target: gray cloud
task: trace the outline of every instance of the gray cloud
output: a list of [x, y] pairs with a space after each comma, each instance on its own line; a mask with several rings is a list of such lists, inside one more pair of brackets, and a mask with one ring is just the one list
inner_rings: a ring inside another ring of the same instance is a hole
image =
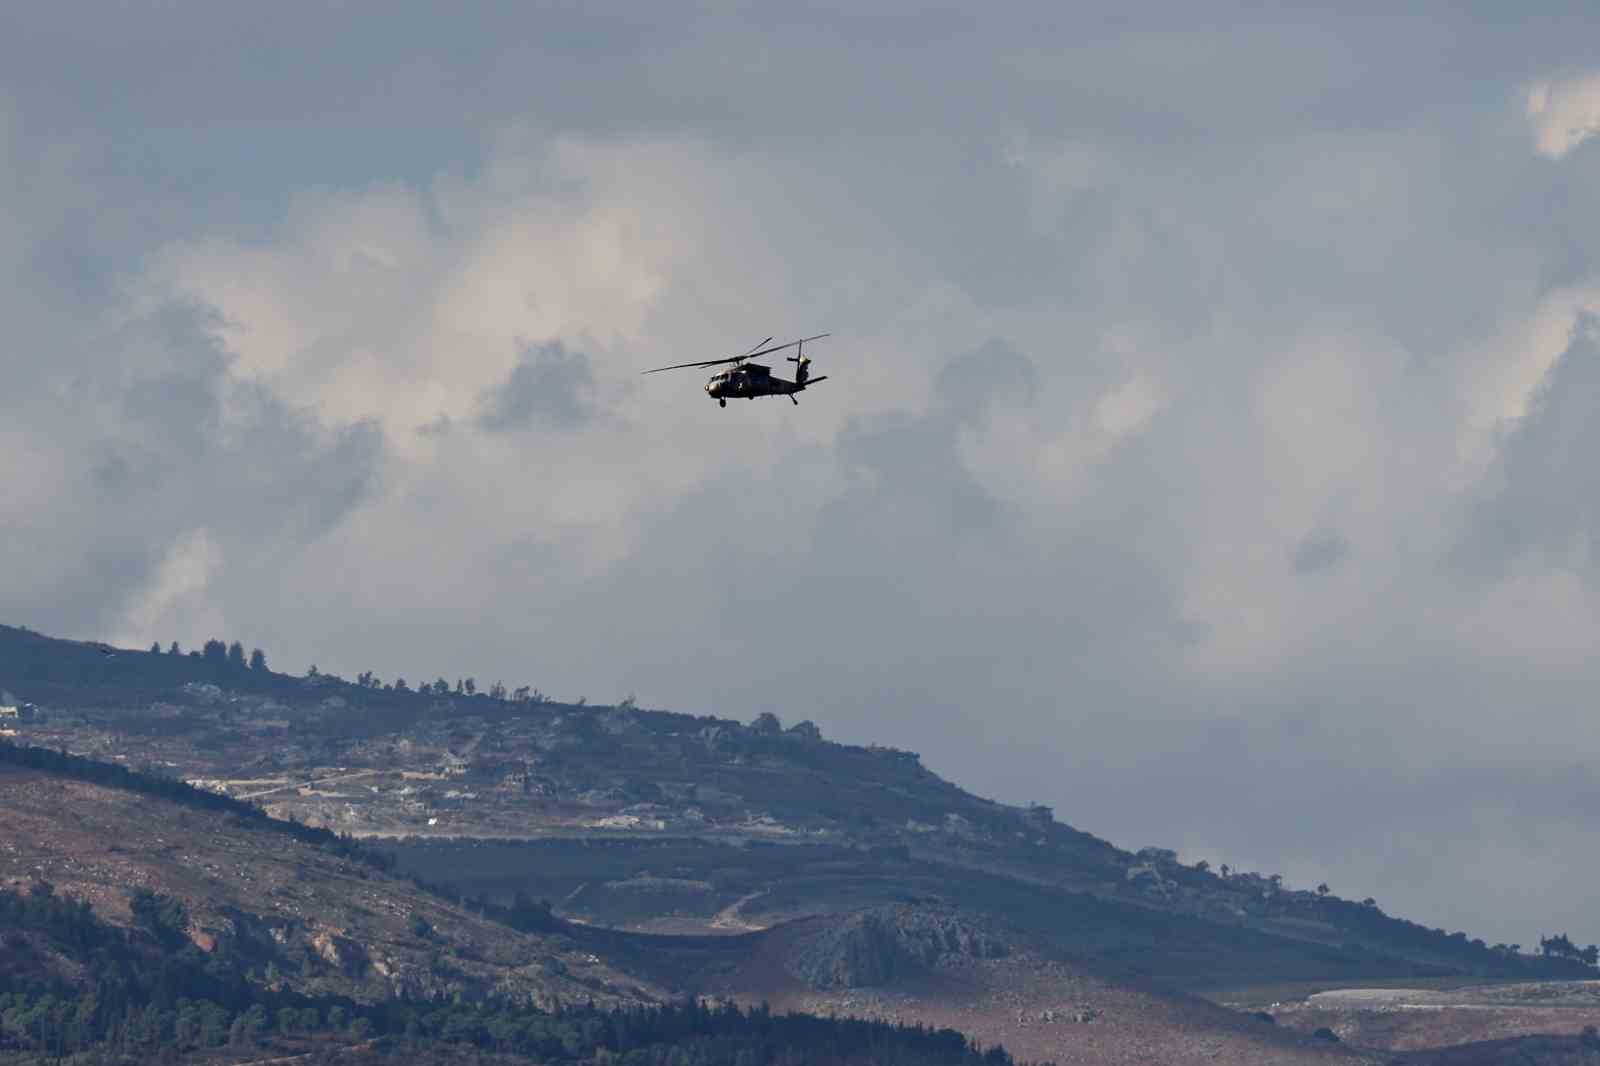
[[1291, 567], [1296, 574], [1307, 575], [1333, 569], [1341, 565], [1350, 554], [1350, 545], [1335, 528], [1321, 528], [1310, 533], [1295, 546], [1290, 559]]
[[[1074, 8], [840, 4], [540, 10], [489, 5], [440, 19], [427, 5], [344, 6], [313, 21], [181, 3], [157, 11], [17, 9], [0, 34], [0, 259], [16, 282], [0, 294], [9, 340], [0, 354], [1, 598], [20, 622], [64, 633], [199, 640], [227, 626], [287, 665], [499, 676], [563, 695], [819, 721], [831, 735], [913, 747], [957, 781], [1013, 801], [1040, 800], [1089, 830], [1332, 884], [1423, 920], [1526, 943], [1558, 922], [1595, 940], [1576, 843], [1593, 821], [1593, 787], [1571, 767], [1600, 756], [1585, 719], [1594, 689], [1594, 346], [1578, 316], [1599, 311], [1600, 153], [1592, 143], [1542, 157], [1524, 105], [1530, 83], [1592, 66], [1593, 5], [1562, 5], [1531, 21], [1490, 6], [1429, 5], [1396, 17], [1209, 4]], [[709, 405], [693, 380], [638, 387], [638, 370], [814, 328], [836, 333], [814, 356], [830, 379], [801, 404]], [[1516, 887], [1553, 855], [1581, 876], [1539, 878], [1545, 913], [1529, 917]], [[524, 433], [556, 427], [531, 465]]]
[[494, 433], [526, 428], [538, 421], [559, 428], [571, 428], [592, 417], [590, 394], [593, 388], [593, 375], [587, 358], [580, 353], [569, 353], [559, 341], [526, 349], [503, 385], [481, 399], [479, 425]]
[[[258, 387], [227, 382], [227, 355], [216, 345], [211, 314], [173, 306], [95, 337], [82, 348], [55, 349], [48, 374], [25, 401], [8, 404], [7, 421], [12, 432], [53, 453], [53, 471], [30, 471], [50, 481], [33, 505], [7, 508], [17, 550], [36, 563], [13, 571], [6, 600], [41, 630], [114, 633], [122, 615], [145, 592], [173, 546], [200, 529], [229, 566], [218, 579], [235, 586], [270, 585], [270, 575], [260, 569], [276, 554], [315, 539], [333, 527], [367, 496], [382, 458], [382, 441], [371, 427], [359, 424], [325, 429]], [[206, 588], [196, 593], [221, 596], [220, 588]], [[222, 609], [219, 605], [202, 610], [208, 618]]]
[[1500, 564], [1534, 550], [1543, 553], [1554, 567], [1576, 571], [1592, 581], [1600, 572], [1600, 472], [1594, 460], [1600, 448], [1600, 426], [1593, 415], [1600, 409], [1600, 316], [1579, 315], [1569, 344], [1545, 376], [1526, 416], [1510, 428], [1468, 535], [1470, 549], [1481, 558]]

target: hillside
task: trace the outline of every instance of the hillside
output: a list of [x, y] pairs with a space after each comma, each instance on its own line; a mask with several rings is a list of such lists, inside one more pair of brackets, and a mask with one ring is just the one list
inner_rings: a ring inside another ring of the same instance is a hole
[[[714, 1002], [914, 1027], [915, 1032], [954, 1029], [988, 1047], [1004, 1044], [1029, 1061], [1114, 1063], [1140, 1061], [1153, 1052], [1166, 1063], [1209, 1062], [1221, 1048], [1238, 1064], [1364, 1062], [1370, 1059], [1199, 1001], [1123, 982], [1034, 949], [1016, 929], [924, 903], [791, 922], [757, 933], [701, 937], [639, 934], [566, 923], [537, 907], [462, 906], [386, 874], [381, 860], [325, 833], [242, 814], [229, 800], [71, 756], [0, 744], [0, 896], [88, 903], [94, 919], [124, 930], [149, 980], [226, 1007], [235, 1019], [249, 1003], [264, 1001], [276, 1011], [337, 1006], [351, 1018], [365, 1005], [450, 1002], [487, 1008], [639, 1008], [662, 1002]], [[50, 944], [5, 933], [12, 982], [31, 968], [30, 988], [46, 978], [69, 986], [96, 982], [110, 939], [68, 908], [75, 932]]]
[[[132, 922], [129, 890], [141, 886], [184, 903], [192, 942], [250, 959], [254, 977], [300, 993], [375, 1002], [397, 996], [493, 997], [524, 1003], [644, 1004], [688, 996], [937, 1027], [952, 1026], [985, 1044], [1003, 1043], [1023, 1058], [1065, 1063], [1378, 1061], [1413, 1043], [1385, 1042], [1371, 1024], [1355, 1048], [1314, 1037], [1310, 1011], [1274, 1025], [1185, 995], [1182, 990], [1296, 981], [1320, 987], [1427, 979], [1571, 979], [1595, 972], [1575, 959], [1529, 956], [1388, 916], [1375, 904], [1285, 887], [1274, 877], [1185, 865], [1160, 848], [1132, 854], [1058, 820], [1045, 807], [1013, 808], [971, 795], [928, 771], [911, 752], [831, 744], [808, 723], [740, 722], [635, 708], [577, 706], [434, 687], [423, 693], [319, 675], [297, 678], [214, 657], [121, 650], [0, 627], [0, 687], [37, 710], [0, 725], [18, 741], [147, 771], [145, 790], [41, 764], [0, 771], [1, 878], [17, 886], [44, 878], [118, 922]], [[1533, 1015], [1499, 1035], [1539, 1032]]]
[[182, 903], [184, 919], [176, 934], [210, 954], [237, 960], [265, 981], [312, 995], [339, 995], [367, 1002], [400, 996], [486, 996], [547, 1007], [561, 1002], [624, 1006], [660, 1001], [663, 992], [612, 969], [565, 933], [514, 932], [330, 846], [262, 820], [85, 779], [96, 769], [91, 765], [28, 767], [17, 749], [0, 744], [0, 887], [20, 891], [45, 883], [59, 895], [85, 901], [105, 920], [132, 926], [136, 893], [147, 892]]
[[1135, 855], [1057, 820], [1046, 807], [1014, 808], [973, 796], [927, 770], [912, 752], [831, 744], [807, 722], [784, 729], [768, 715], [752, 724], [626, 707], [580, 707], [544, 701], [357, 685], [327, 676], [297, 678], [202, 656], [119, 650], [0, 626], [0, 685], [41, 706], [40, 720], [18, 724], [19, 739], [153, 769], [259, 805], [274, 815], [356, 836], [404, 839], [390, 849], [404, 871], [506, 903], [519, 892], [588, 922], [642, 930], [718, 932], [766, 927], [790, 918], [924, 898], [1000, 915], [1067, 949], [1143, 975], [1190, 985], [1290, 979], [1466, 975], [1514, 978], [1584, 976], [1594, 971], [1574, 961], [1522, 955], [1385, 915], [1378, 906], [1286, 887], [1268, 875], [1182, 865], [1175, 854], [1152, 848]]
[[376, 1004], [285, 989], [242, 969], [245, 960], [224, 950], [183, 943], [181, 902], [137, 893], [133, 928], [111, 926], [85, 904], [38, 882], [25, 893], [0, 888], [0, 936], [5, 964], [0, 970], [0, 1064], [177, 1062], [214, 1063], [354, 1062], [556, 1064], [579, 1066], [714, 1066], [729, 1062], [775, 1064], [802, 1061], [823, 1066], [1010, 1066], [1012, 1059], [999, 1047], [980, 1049], [955, 1030], [900, 1026], [866, 1020], [839, 1020], [695, 1002], [622, 1010], [583, 1006], [547, 1011], [501, 1000], [467, 997], [390, 999]]

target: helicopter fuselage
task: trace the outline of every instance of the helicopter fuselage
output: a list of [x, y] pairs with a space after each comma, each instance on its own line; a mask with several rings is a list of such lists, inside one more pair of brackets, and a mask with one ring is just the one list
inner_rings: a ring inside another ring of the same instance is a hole
[[705, 391], [713, 398], [753, 398], [766, 395], [786, 395], [803, 389], [805, 385], [772, 376], [770, 368], [755, 364], [746, 364], [716, 373], [706, 382]]
[[826, 379], [822, 377], [808, 379], [803, 376], [798, 380], [792, 381], [773, 376], [770, 368], [759, 364], [743, 363], [712, 375], [704, 387], [705, 393], [725, 406], [726, 400], [732, 398], [752, 399], [763, 396], [790, 396], [803, 391], [810, 385]]
[[[826, 380], [826, 376], [811, 378], [809, 374], [810, 359], [804, 355], [804, 344], [830, 335], [820, 334], [774, 346], [766, 346], [773, 338], [769, 337], [744, 354], [731, 357], [677, 364], [646, 370], [646, 374], [699, 367], [720, 366], [725, 368], [714, 373], [704, 386], [704, 391], [724, 408], [729, 398], [752, 399], [761, 396], [786, 396], [797, 405], [796, 395], [811, 385]], [[773, 377], [769, 366], [751, 362], [752, 358], [790, 349], [796, 349], [796, 354], [787, 360], [796, 364], [794, 381]]]

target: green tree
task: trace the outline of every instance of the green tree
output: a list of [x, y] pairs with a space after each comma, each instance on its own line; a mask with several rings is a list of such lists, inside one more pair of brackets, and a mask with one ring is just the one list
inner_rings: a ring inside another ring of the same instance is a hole
[[264, 673], [268, 670], [266, 659], [262, 649], [257, 648], [252, 651], [250, 658], [250, 669], [256, 672]]
[[233, 1044], [253, 1043], [266, 1028], [267, 1020], [265, 1009], [260, 1003], [255, 1003], [235, 1019], [231, 1027], [230, 1039]]
[[203, 646], [202, 657], [210, 661], [225, 662], [227, 658], [227, 646], [223, 641], [216, 639], [208, 639]]
[[168, 655], [177, 656], [181, 655], [181, 650], [178, 641], [172, 641], [168, 650]]
[[160, 655], [162, 650], [159, 641], [157, 641], [152, 643], [150, 650], [150, 654], [155, 655]]
[[181, 900], [160, 894], [141, 886], [133, 889], [130, 895], [130, 910], [135, 926], [144, 930], [168, 947], [179, 947], [187, 941], [188, 917], [187, 909]]
[[244, 648], [240, 642], [235, 641], [227, 647], [227, 659], [230, 664], [238, 668], [245, 668], [246, 662]]
[[215, 1004], [206, 1003], [202, 1011], [199, 1038], [201, 1045], [208, 1047], [219, 1046], [227, 1041], [229, 1028], [229, 1011]]
[[1571, 958], [1576, 957], [1579, 953], [1576, 946], [1564, 932], [1547, 938], [1541, 938], [1540, 943], [1541, 952], [1547, 957], [1560, 957]]
[[178, 1009], [174, 1023], [174, 1037], [179, 1044], [184, 1047], [194, 1046], [198, 1042], [200, 1025], [200, 1013], [194, 1003], [187, 1003]]

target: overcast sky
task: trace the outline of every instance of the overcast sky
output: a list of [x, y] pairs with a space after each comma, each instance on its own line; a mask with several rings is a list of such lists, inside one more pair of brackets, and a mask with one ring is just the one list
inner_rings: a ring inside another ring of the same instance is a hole
[[[1600, 941], [1591, 892], [1600, 868], [1600, 201], [1600, 15], [1592, 5], [1416, 4], [1403, 16], [1251, 4], [574, 3], [265, 5], [175, 2], [7, 4], [0, 23], [0, 622], [136, 644], [224, 637], [263, 647], [276, 668], [526, 682], [557, 698], [818, 722], [829, 737], [918, 749], [930, 767], [982, 795], [1052, 804], [1062, 820], [1130, 847], [1152, 844], [1364, 898], [1427, 924], [1528, 945], [1555, 929]], [[801, 400], [711, 403], [698, 372], [640, 377], [640, 370], [823, 331], [814, 370], [831, 378]]]

